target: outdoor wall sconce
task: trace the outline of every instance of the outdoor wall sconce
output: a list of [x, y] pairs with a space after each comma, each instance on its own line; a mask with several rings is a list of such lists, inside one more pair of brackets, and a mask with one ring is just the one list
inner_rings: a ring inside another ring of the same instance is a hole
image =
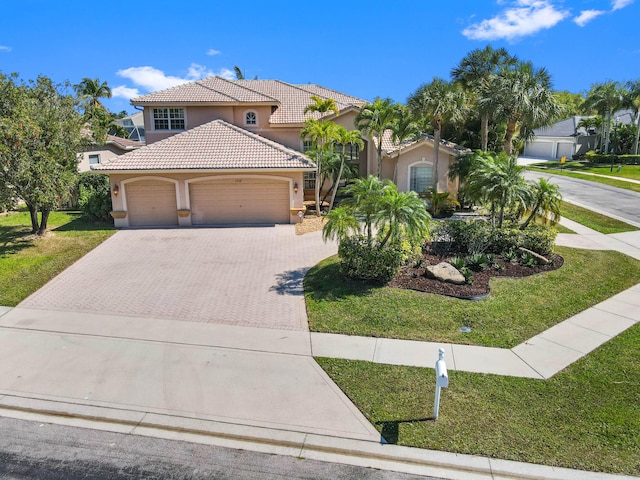
[[293, 188], [295, 194], [299, 193], [298, 192], [298, 184], [299, 183], [295, 182]]
[[115, 184], [113, 188], [113, 195], [117, 197], [119, 193], [120, 189], [118, 184]]

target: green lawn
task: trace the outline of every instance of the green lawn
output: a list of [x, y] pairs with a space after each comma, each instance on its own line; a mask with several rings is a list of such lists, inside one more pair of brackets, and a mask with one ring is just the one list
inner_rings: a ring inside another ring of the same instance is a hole
[[52, 212], [49, 221], [49, 231], [41, 238], [30, 235], [30, 222], [28, 213], [24, 212], [0, 214], [0, 305], [13, 307], [111, 235], [117, 231], [110, 225], [93, 223], [86, 220], [77, 212]]
[[[460, 300], [443, 296], [387, 287], [374, 287], [347, 280], [340, 275], [337, 255], [325, 260], [311, 269], [304, 281], [307, 310], [311, 331], [468, 344], [511, 348], [554, 325], [640, 282], [640, 262], [618, 252], [583, 250], [559, 247], [555, 250], [566, 259], [564, 266], [558, 270], [521, 279], [500, 278], [491, 281], [491, 297], [478, 301]], [[471, 326], [471, 333], [462, 333], [457, 330], [463, 326]]]
[[636, 325], [548, 380], [539, 380], [449, 371], [449, 388], [442, 390], [439, 420], [432, 421], [435, 380], [433, 370], [335, 359], [316, 359], [330, 376], [389, 442], [409, 446], [572, 468], [640, 476], [640, 325]]
[[[568, 166], [563, 169], [547, 167], [548, 168], [541, 168], [530, 166], [528, 170], [565, 176], [594, 182], [629, 190], [640, 192], [640, 184], [591, 175], [587, 175], [580, 173], [577, 171], [570, 171]], [[605, 173], [599, 168], [592, 173], [601, 173], [604, 175], [611, 175], [620, 177], [638, 179], [634, 176], [638, 175], [637, 171], [625, 171], [625, 169], [631, 169], [631, 167], [639, 167], [637, 166], [628, 165], [623, 167], [620, 173], [617, 173], [615, 167], [613, 173], [609, 173], [607, 168], [605, 169], [607, 173]], [[582, 171], [588, 171], [590, 170], [582, 169]]]
[[638, 230], [638, 228], [618, 220], [566, 202], [562, 202], [561, 211], [561, 216], [568, 219], [572, 220], [601, 233], [608, 234], [625, 232]]

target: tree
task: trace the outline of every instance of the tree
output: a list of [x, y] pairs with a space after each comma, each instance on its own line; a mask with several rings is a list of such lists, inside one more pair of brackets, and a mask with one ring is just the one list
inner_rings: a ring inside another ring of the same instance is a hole
[[309, 98], [313, 102], [305, 107], [304, 112], [305, 114], [309, 112], [315, 112], [320, 113], [322, 118], [327, 112], [333, 112], [336, 116], [340, 113], [336, 103], [334, 99], [330, 98], [323, 99], [323, 98], [314, 95]]
[[466, 95], [457, 85], [436, 77], [431, 83], [422, 85], [408, 97], [408, 105], [413, 115], [432, 125], [434, 133], [434, 174], [433, 185], [434, 191], [438, 192], [439, 174], [439, 152], [442, 126], [443, 122], [458, 122], [465, 118], [467, 111]]
[[340, 146], [340, 166], [337, 175], [334, 180], [331, 197], [328, 210], [331, 211], [334, 205], [335, 199], [343, 173], [345, 169], [346, 151], [347, 145], [357, 146], [360, 150], [364, 147], [364, 143], [358, 130], [347, 131], [343, 126], [336, 126], [335, 139]]
[[554, 91], [553, 94], [557, 102], [560, 106], [561, 111], [560, 115], [562, 118], [566, 118], [580, 115], [583, 110], [583, 106], [585, 98], [581, 93], [572, 93], [567, 90], [562, 91]]
[[[475, 49], [468, 53], [451, 72], [451, 76], [454, 81], [460, 83], [471, 95], [476, 100], [488, 96], [496, 77], [502, 69], [513, 66], [517, 63], [517, 58], [509, 54], [507, 50], [503, 48], [495, 50], [488, 44], [483, 50]], [[491, 115], [490, 105], [476, 103], [481, 117], [481, 149], [485, 152], [488, 148], [488, 140], [489, 122]]]
[[520, 137], [526, 140], [533, 136], [533, 129], [549, 124], [558, 117], [561, 112], [560, 106], [553, 94], [550, 74], [543, 68], [534, 68], [531, 62], [520, 62], [513, 68], [504, 69], [496, 77], [495, 83], [490, 92], [486, 92], [487, 95], [479, 100], [481, 106], [494, 112], [497, 118], [506, 122], [507, 127], [504, 139], [504, 152], [510, 157], [513, 145], [513, 139], [518, 127], [520, 131]]
[[332, 122], [321, 122], [313, 118], [307, 118], [305, 122], [300, 134], [301, 139], [307, 139], [315, 145], [313, 149], [316, 163], [315, 200], [317, 216], [321, 215], [320, 189], [321, 185], [322, 161], [323, 155], [327, 152], [333, 149], [333, 146], [336, 140], [336, 125]]
[[522, 175], [525, 168], [517, 164], [517, 159], [502, 152], [496, 155], [485, 152], [476, 153], [474, 168], [469, 174], [467, 186], [467, 192], [472, 199], [490, 203], [493, 224], [495, 224], [497, 209], [498, 223], [498, 228], [502, 228], [506, 209], [512, 208], [523, 212], [530, 203], [530, 191]]
[[609, 153], [609, 149], [611, 125], [613, 113], [617, 110], [624, 107], [631, 106], [630, 92], [619, 82], [609, 80], [601, 83], [593, 84], [585, 99], [584, 106], [587, 109], [592, 109], [598, 112], [604, 118], [602, 135], [603, 141], [603, 153]]
[[408, 107], [404, 106], [399, 106], [396, 113], [396, 117], [390, 128], [393, 142], [398, 145], [397, 157], [394, 163], [393, 182], [396, 183], [397, 177], [397, 168], [405, 141], [417, 139], [420, 135], [420, 127], [415, 121]]
[[390, 98], [384, 98], [376, 97], [373, 103], [367, 104], [363, 106], [355, 119], [355, 127], [364, 134], [375, 140], [377, 144], [377, 176], [380, 177], [382, 165], [382, 143], [384, 132], [390, 128], [395, 120], [398, 107]]
[[640, 138], [640, 79], [636, 79], [638, 80], [628, 82], [629, 95], [633, 108], [635, 115], [635, 137], [633, 151], [633, 155], [638, 155], [639, 142]]
[[101, 82], [98, 78], [90, 79], [92, 78], [84, 77], [81, 82], [73, 86], [76, 93], [80, 99], [86, 101], [90, 108], [104, 108], [104, 105], [100, 101], [101, 98], [111, 98], [112, 92], [106, 81]]
[[522, 230], [526, 229], [532, 220], [539, 218], [545, 223], [550, 220], [552, 224], [556, 224], [560, 217], [560, 210], [562, 198], [559, 187], [543, 178], [540, 178], [537, 183], [531, 184], [531, 198], [532, 204], [529, 210], [530, 214], [520, 228]]
[[68, 199], [77, 174], [78, 153], [82, 146], [81, 128], [82, 120], [76, 110], [77, 102], [72, 96], [65, 93], [62, 86], [53, 84], [51, 80], [42, 76], [28, 83], [18, 82], [17, 75], [7, 76], [0, 74], [0, 137], [0, 182], [4, 189], [10, 190], [15, 198], [22, 198], [30, 213], [33, 234], [41, 235], [45, 233], [50, 212]]
[[238, 80], [245, 80], [244, 75], [242, 71], [239, 66], [235, 65], [237, 66], [232, 67], [234, 68], [235, 79]]

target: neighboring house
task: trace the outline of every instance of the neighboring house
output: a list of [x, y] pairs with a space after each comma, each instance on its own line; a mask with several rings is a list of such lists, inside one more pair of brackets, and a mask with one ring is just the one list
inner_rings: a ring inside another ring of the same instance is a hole
[[143, 112], [137, 112], [129, 116], [114, 120], [114, 124], [115, 123], [123, 127], [127, 133], [129, 139], [135, 141], [144, 143], [146, 142], [145, 138], [144, 119]]
[[[584, 119], [591, 118], [588, 116], [574, 116], [558, 122], [550, 126], [534, 129], [535, 137], [525, 145], [523, 156], [552, 160], [556, 160], [565, 157], [570, 160], [575, 154], [583, 154], [590, 150], [596, 149], [600, 140], [600, 132], [593, 130], [587, 131], [582, 127], [578, 128], [578, 124]], [[629, 110], [616, 111], [612, 116], [614, 124], [628, 124], [633, 122], [633, 113]]]
[[91, 144], [81, 155], [78, 165], [78, 172], [85, 172], [90, 171], [92, 166], [110, 161], [126, 153], [144, 146], [144, 143], [134, 141], [118, 137], [112, 135], [108, 135], [107, 140], [104, 145]]
[[[276, 80], [228, 80], [218, 77], [211, 77], [132, 99], [131, 104], [142, 109], [147, 146], [92, 167], [95, 171], [110, 175], [115, 223], [117, 227], [146, 226], [296, 223], [299, 219], [298, 213], [304, 211], [304, 199], [311, 199], [315, 180], [315, 163], [302, 153], [309, 145], [299, 137], [304, 121], [308, 117], [332, 121], [352, 131], [357, 113], [366, 101], [316, 85], [309, 84], [295, 85]], [[425, 190], [433, 172], [433, 138], [426, 137], [403, 148], [397, 178], [399, 190]], [[364, 150], [350, 149], [350, 160], [362, 177], [377, 171], [376, 144], [366, 137]], [[439, 188], [446, 190], [448, 165], [457, 157], [458, 149], [444, 141], [440, 149]], [[304, 113], [304, 108], [312, 103], [311, 96], [335, 100], [339, 114]], [[397, 153], [389, 139], [382, 141], [385, 152], [382, 177], [392, 179]]]

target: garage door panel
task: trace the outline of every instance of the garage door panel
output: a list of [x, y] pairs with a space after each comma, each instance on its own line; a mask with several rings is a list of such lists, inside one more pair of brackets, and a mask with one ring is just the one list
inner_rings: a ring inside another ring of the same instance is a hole
[[534, 142], [526, 145], [526, 155], [528, 156], [544, 158], [552, 158], [553, 147], [553, 143], [549, 142]]
[[155, 182], [150, 181], [146, 182], [138, 182], [130, 183], [125, 186], [127, 199], [127, 208], [130, 226], [171, 226], [178, 225], [175, 187], [173, 183], [159, 181]]
[[228, 181], [200, 182], [190, 184], [191, 215], [193, 224], [199, 225], [289, 223], [289, 187], [288, 182], [249, 180], [232, 180]]

